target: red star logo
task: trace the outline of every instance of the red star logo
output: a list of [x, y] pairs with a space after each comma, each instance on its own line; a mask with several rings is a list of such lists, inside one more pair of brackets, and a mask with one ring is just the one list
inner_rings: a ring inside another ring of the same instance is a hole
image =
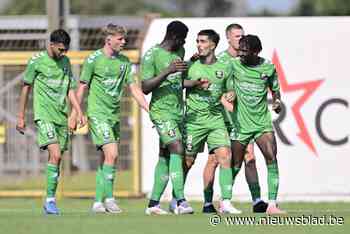
[[287, 80], [280, 62], [276, 50], [273, 53], [272, 61], [276, 68], [277, 73], [279, 78], [281, 89], [284, 93], [293, 92], [299, 90], [303, 90], [303, 94], [299, 98], [292, 106], [292, 112], [299, 128], [299, 132], [297, 135], [317, 157], [317, 152], [304, 121], [303, 117], [300, 110], [305, 103], [308, 99], [316, 90], [322, 83], [325, 80], [320, 80], [310, 81], [299, 83], [290, 84]]

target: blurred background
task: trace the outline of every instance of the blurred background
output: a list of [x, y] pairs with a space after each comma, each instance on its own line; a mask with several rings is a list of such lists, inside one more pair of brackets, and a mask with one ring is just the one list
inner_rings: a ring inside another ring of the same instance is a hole
[[[17, 0], [0, 0], [0, 139], [0, 196], [44, 196], [44, 170], [47, 160], [47, 152], [43, 152], [38, 149], [35, 139], [35, 129], [33, 125], [31, 103], [27, 112], [28, 128], [27, 133], [23, 136], [18, 134], [15, 130], [16, 114], [18, 109], [19, 93], [23, 73], [27, 60], [37, 51], [45, 49], [46, 40], [50, 31], [57, 28], [64, 28], [68, 30], [72, 38], [70, 55], [75, 75], [78, 78], [83, 60], [90, 52], [99, 48], [104, 44], [99, 29], [112, 21], [128, 27], [127, 42], [125, 53], [131, 59], [136, 73], [140, 62], [142, 46], [148, 29], [152, 21], [159, 18], [190, 17], [281, 17], [310, 16], [350, 16], [350, 1], [346, 0], [197, 0], [117, 0], [33, 0], [29, 1]], [[116, 191], [117, 196], [143, 196], [141, 181], [142, 156], [141, 113], [125, 91], [122, 108], [121, 141]], [[76, 197], [94, 197], [95, 173], [99, 156], [92, 143], [86, 129], [82, 129], [72, 137], [72, 144], [69, 151], [65, 156], [63, 175], [59, 190], [61, 196]], [[153, 167], [147, 169], [153, 172]]]

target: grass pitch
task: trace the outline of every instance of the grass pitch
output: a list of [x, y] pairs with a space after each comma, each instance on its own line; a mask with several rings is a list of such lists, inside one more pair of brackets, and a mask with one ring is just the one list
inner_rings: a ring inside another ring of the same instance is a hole
[[[115, 234], [142, 233], [162, 234], [171, 233], [177, 234], [188, 233], [196, 233], [200, 234], [213, 232], [220, 233], [266, 233], [270, 234], [293, 233], [313, 233], [317, 234], [340, 233], [350, 233], [350, 203], [282, 203], [281, 207], [286, 210], [289, 214], [279, 217], [299, 217], [303, 215], [306, 217], [335, 217], [344, 222], [342, 225], [331, 224], [325, 225], [314, 223], [300, 223], [299, 225], [283, 224], [256, 225], [246, 224], [228, 224], [224, 221], [229, 216], [221, 216], [221, 222], [215, 226], [210, 224], [211, 215], [205, 215], [201, 213], [201, 203], [195, 202], [191, 202], [196, 212], [192, 215], [174, 216], [176, 215], [160, 216], [145, 216], [144, 211], [147, 201], [144, 199], [123, 199], [119, 201], [120, 206], [125, 212], [115, 215], [96, 215], [88, 212], [93, 200], [83, 199], [64, 199], [58, 201], [58, 206], [61, 211], [61, 216], [47, 216], [42, 213], [42, 199], [0, 199], [0, 234], [68, 234], [72, 233], [77, 234], [81, 233], [88, 234], [107, 234], [111, 233]], [[258, 215], [251, 213], [251, 205], [248, 203], [235, 203], [236, 207], [243, 210], [243, 214], [235, 217], [253, 217], [257, 218], [267, 217], [264, 215]], [[162, 204], [163, 208], [167, 208], [167, 204]]]

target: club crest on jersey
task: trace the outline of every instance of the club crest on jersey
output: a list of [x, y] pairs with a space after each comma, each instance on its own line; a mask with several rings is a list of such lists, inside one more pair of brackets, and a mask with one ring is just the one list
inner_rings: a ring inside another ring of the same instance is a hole
[[171, 137], [175, 137], [176, 134], [174, 129], [170, 129], [168, 132], [168, 135]]
[[219, 71], [215, 71], [216, 76], [218, 79], [222, 79], [224, 76], [224, 72], [220, 70]]
[[123, 73], [126, 69], [126, 65], [125, 64], [121, 64], [123, 65], [120, 65], [120, 72]]
[[47, 136], [49, 139], [53, 139], [54, 137], [54, 133], [52, 131], [48, 131], [50, 132], [47, 132]]
[[261, 79], [263, 80], [267, 80], [268, 79], [268, 75], [264, 73], [261, 74]]

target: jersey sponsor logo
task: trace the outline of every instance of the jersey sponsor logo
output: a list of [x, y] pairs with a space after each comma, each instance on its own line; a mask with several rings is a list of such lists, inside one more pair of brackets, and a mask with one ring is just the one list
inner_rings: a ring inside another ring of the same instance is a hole
[[215, 74], [218, 79], [222, 79], [224, 76], [224, 71], [220, 70], [216, 71], [215, 70]]

